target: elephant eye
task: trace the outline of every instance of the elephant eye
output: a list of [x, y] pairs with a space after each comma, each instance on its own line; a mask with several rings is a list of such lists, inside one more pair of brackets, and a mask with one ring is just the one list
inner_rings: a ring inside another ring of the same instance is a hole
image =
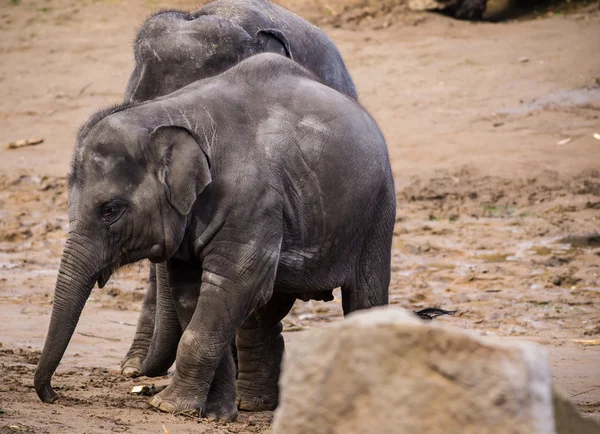
[[103, 210], [103, 217], [106, 218], [113, 216], [117, 212], [117, 208], [116, 206], [112, 206], [108, 205], [110, 206], [105, 206]]
[[122, 215], [125, 208], [125, 203], [121, 203], [124, 201], [118, 200], [112, 200], [102, 205], [101, 206], [99, 212], [100, 215], [103, 220], [108, 223], [112, 223]]

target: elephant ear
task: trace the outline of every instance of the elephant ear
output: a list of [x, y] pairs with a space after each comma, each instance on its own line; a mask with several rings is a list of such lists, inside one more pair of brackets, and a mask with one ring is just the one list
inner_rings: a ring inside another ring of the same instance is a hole
[[293, 60], [292, 52], [287, 38], [283, 32], [277, 29], [261, 29], [256, 32], [255, 37], [262, 52], [270, 52], [279, 53]]
[[167, 125], [156, 127], [150, 136], [150, 149], [158, 165], [158, 177], [165, 188], [168, 201], [181, 215], [188, 215], [197, 197], [211, 182], [211, 176], [207, 156], [194, 136], [190, 131], [183, 127]]

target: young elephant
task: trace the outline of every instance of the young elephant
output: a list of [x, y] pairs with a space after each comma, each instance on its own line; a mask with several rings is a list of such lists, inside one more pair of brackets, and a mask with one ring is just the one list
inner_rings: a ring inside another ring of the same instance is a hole
[[[163, 11], [149, 18], [143, 25], [138, 33], [134, 48], [136, 64], [125, 92], [125, 102], [141, 102], [171, 93], [197, 80], [213, 76], [226, 70], [249, 56], [263, 52], [274, 52], [293, 59], [301, 65], [310, 70], [325, 84], [355, 99], [357, 95], [354, 84], [334, 43], [322, 30], [289, 11], [267, 0], [217, 0], [192, 13], [176, 11]], [[155, 266], [151, 266], [148, 290], [142, 308], [134, 340], [121, 365], [122, 372], [127, 376], [159, 375], [169, 368], [170, 363], [161, 371], [143, 371], [142, 365], [155, 332], [156, 278]], [[175, 340], [178, 326], [173, 331], [159, 330], [165, 338]]]
[[[210, 384], [236, 388], [229, 347], [236, 332], [238, 340], [239, 377], [237, 383], [239, 408], [273, 408], [277, 395], [277, 375], [283, 350], [280, 322], [297, 298], [331, 299], [332, 288], [341, 287], [344, 313], [387, 303], [390, 274], [391, 245], [395, 214], [395, 194], [385, 141], [375, 122], [355, 101], [314, 80], [313, 74], [280, 55], [260, 54], [248, 59], [220, 75], [194, 83], [174, 93], [149, 102], [125, 105], [98, 113], [85, 124], [78, 137], [69, 184], [69, 232], [60, 266], [48, 335], [35, 373], [34, 384], [39, 397], [50, 404], [58, 398], [49, 383], [69, 342], [84, 305], [96, 281], [101, 288], [118, 266], [145, 258], [159, 264], [159, 294], [171, 293], [187, 324], [177, 349], [177, 365], [171, 385], [151, 400], [152, 406], [168, 412], [204, 415], [210, 413], [218, 419], [231, 420], [237, 410], [230, 394], [212, 390]], [[189, 294], [191, 288], [199, 288], [199, 296], [191, 313], [179, 294]]]
[[327, 85], [357, 100], [356, 90], [339, 51], [331, 39], [320, 29], [293, 13], [267, 0], [216, 0], [191, 13], [176, 11], [163, 11], [149, 18], [142, 26], [135, 41], [134, 49], [136, 64], [125, 91], [125, 102], [137, 102], [165, 95], [197, 80], [213, 76], [226, 70], [243, 60], [257, 53], [271, 52], [283, 55], [295, 61], [312, 72]]

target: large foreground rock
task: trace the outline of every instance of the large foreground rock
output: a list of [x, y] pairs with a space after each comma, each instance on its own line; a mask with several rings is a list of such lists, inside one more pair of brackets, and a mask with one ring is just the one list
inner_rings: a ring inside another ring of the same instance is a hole
[[442, 434], [584, 434], [600, 432], [596, 424], [582, 419], [569, 402], [555, 395], [560, 421], [555, 423], [552, 384], [549, 367], [545, 354], [537, 345], [530, 343], [492, 343], [462, 332], [423, 322], [408, 312], [383, 308], [357, 313], [331, 328], [311, 331], [287, 353], [281, 380], [280, 406], [276, 412], [273, 431], [277, 434]]

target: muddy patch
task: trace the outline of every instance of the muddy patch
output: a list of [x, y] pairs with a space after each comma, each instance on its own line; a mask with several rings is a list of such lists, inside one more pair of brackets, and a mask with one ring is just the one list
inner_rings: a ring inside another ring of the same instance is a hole
[[525, 115], [532, 112], [543, 109], [566, 109], [576, 107], [583, 107], [597, 111], [600, 107], [600, 78], [597, 78], [593, 85], [583, 87], [583, 88], [564, 90], [554, 92], [529, 101], [524, 101], [517, 107], [505, 108], [498, 111], [499, 114], [512, 115]]

